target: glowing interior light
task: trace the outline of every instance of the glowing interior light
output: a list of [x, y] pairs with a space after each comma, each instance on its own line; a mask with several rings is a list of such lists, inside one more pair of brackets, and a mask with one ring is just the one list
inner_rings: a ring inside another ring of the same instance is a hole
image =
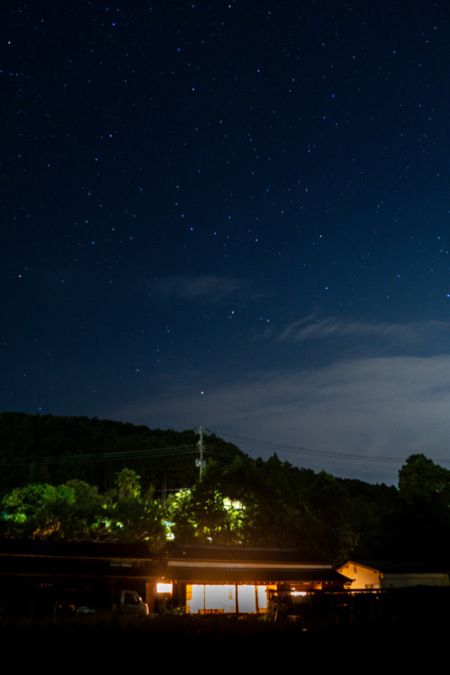
[[172, 583], [167, 583], [159, 582], [161, 583], [157, 583], [157, 593], [172, 593], [173, 585]]

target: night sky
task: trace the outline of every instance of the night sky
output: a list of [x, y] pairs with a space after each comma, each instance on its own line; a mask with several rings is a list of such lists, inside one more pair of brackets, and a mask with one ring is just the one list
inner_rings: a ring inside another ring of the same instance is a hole
[[274, 454], [296, 465], [372, 482], [395, 483], [398, 470], [409, 455], [419, 452], [448, 468], [450, 435], [450, 164], [449, 6], [447, 1], [228, 0], [135, 2], [19, 0], [2, 3], [0, 84], [2, 88], [1, 163], [1, 410], [60, 415], [86, 415], [179, 430], [203, 426], [256, 457]]

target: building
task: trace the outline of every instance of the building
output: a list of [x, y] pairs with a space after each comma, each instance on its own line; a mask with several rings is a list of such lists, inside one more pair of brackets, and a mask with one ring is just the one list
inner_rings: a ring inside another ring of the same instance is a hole
[[193, 614], [259, 614], [268, 612], [270, 601], [302, 596], [312, 591], [342, 591], [348, 580], [328, 563], [307, 560], [297, 551], [291, 550], [217, 546], [172, 546], [166, 551], [163, 568], [155, 586], [155, 597], [186, 607], [186, 612]]
[[163, 553], [156, 555], [145, 545], [50, 542], [24, 542], [5, 540], [0, 543], [0, 600], [14, 603], [18, 597], [25, 600], [24, 613], [51, 615], [64, 597], [82, 598], [93, 597], [105, 604], [113, 604], [118, 594], [124, 590], [135, 590], [147, 603], [151, 611], [156, 611], [164, 604], [185, 607], [187, 612], [193, 614], [258, 614], [268, 612], [271, 600], [279, 601], [301, 597], [313, 591], [342, 591], [349, 581], [328, 563], [309, 560], [297, 551], [291, 550], [217, 546], [183, 546], [169, 545]]
[[383, 561], [370, 561], [358, 562], [349, 560], [337, 569], [340, 573], [351, 579], [350, 590], [369, 590], [402, 588], [420, 586], [449, 586], [449, 576], [448, 571], [442, 570], [441, 566], [418, 562], [395, 563]]

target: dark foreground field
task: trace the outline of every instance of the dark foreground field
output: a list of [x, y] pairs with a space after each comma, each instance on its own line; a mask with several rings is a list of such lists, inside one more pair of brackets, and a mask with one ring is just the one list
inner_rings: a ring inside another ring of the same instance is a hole
[[386, 664], [402, 666], [426, 661], [429, 672], [447, 650], [448, 632], [448, 619], [446, 611], [440, 616], [419, 614], [388, 621], [354, 622], [350, 625], [322, 625], [305, 630], [299, 621], [284, 619], [274, 622], [223, 617], [164, 616], [133, 620], [112, 619], [28, 620], [4, 621], [0, 623], [2, 656], [13, 655], [15, 665], [48, 665], [52, 671], [105, 669], [116, 672], [126, 668], [127, 672], [138, 672], [143, 668], [165, 672], [180, 668], [186, 669], [243, 672], [251, 668], [302, 670], [305, 665], [331, 667], [340, 664]]

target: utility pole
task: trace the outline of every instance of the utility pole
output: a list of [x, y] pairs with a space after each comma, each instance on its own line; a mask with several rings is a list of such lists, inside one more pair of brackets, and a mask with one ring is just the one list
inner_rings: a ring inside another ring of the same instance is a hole
[[166, 474], [164, 473], [162, 482], [161, 493], [161, 502], [164, 507], [166, 505], [167, 489], [166, 478]]
[[199, 435], [199, 439], [197, 443], [197, 447], [199, 452], [199, 459], [196, 459], [196, 464], [199, 468], [199, 475], [201, 479], [203, 470], [206, 464], [203, 458], [204, 449], [203, 440], [203, 434], [204, 430], [202, 426], [200, 426], [198, 431]]

